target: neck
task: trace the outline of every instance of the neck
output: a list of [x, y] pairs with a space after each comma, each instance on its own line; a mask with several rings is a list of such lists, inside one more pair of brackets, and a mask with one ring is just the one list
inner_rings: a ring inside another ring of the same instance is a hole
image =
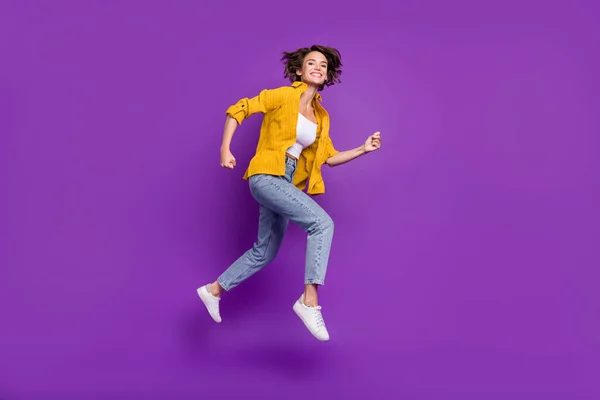
[[304, 104], [304, 108], [307, 109], [312, 103], [313, 99], [314, 99], [317, 92], [317, 86], [312, 85], [308, 85], [308, 89], [301, 95], [302, 103]]

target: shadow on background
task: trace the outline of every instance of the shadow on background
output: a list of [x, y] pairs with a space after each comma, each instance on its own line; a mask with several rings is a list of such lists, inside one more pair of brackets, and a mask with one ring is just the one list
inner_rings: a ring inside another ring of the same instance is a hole
[[321, 375], [331, 367], [331, 358], [314, 348], [309, 348], [292, 343], [287, 344], [283, 343], [271, 343], [259, 342], [246, 348], [237, 350], [234, 356], [236, 365], [246, 365], [249, 367], [263, 369], [290, 378], [296, 377], [299, 381], [311, 377], [316, 377]]
[[[290, 379], [302, 380], [308, 377], [322, 376], [333, 367], [340, 367], [343, 358], [334, 343], [325, 343], [315, 340], [292, 312], [288, 317], [275, 319], [269, 317], [275, 313], [248, 312], [247, 317], [237, 318], [228, 313], [228, 320], [220, 324], [215, 323], [204, 309], [197, 307], [186, 310], [182, 319], [182, 358], [184, 362], [201, 370], [212, 368], [227, 370], [234, 368], [246, 367], [280, 375]], [[237, 310], [237, 315], [242, 315], [243, 306], [234, 305], [230, 308]]]

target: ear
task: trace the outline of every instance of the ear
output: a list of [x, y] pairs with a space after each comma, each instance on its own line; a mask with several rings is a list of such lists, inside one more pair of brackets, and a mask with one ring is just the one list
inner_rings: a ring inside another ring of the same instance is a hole
[[296, 75], [301, 76], [302, 75], [302, 71], [299, 69], [296, 70]]

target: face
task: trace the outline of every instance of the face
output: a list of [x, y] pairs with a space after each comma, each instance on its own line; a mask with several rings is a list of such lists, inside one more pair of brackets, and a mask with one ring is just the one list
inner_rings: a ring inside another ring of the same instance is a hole
[[301, 76], [302, 81], [310, 85], [314, 85], [319, 86], [325, 82], [327, 75], [327, 59], [322, 53], [314, 51], [307, 54], [305, 57], [302, 70], [298, 70], [297, 74]]

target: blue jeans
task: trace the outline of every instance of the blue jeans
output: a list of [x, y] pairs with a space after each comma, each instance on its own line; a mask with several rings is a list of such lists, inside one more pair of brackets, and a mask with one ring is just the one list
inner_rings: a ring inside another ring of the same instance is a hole
[[281, 245], [289, 221], [296, 223], [308, 234], [305, 261], [305, 274], [304, 283], [323, 285], [325, 278], [334, 228], [334, 224], [330, 216], [308, 195], [293, 185], [293, 179], [297, 164], [293, 158], [287, 157], [285, 176], [277, 176], [264, 174], [254, 175], [249, 178], [249, 184], [251, 193], [260, 206], [258, 237], [252, 248], [247, 251], [219, 276], [218, 283], [226, 290], [230, 290], [263, 268], [274, 259]]

